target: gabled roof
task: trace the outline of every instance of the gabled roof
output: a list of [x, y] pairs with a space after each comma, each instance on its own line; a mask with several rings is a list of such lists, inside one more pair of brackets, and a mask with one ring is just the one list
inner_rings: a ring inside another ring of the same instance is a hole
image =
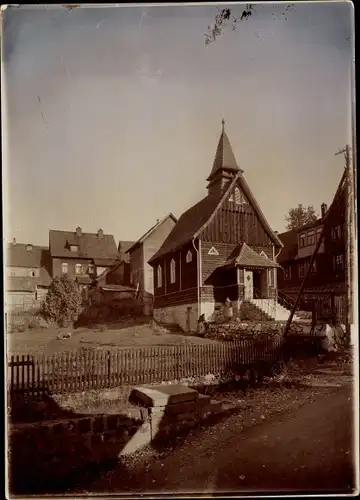
[[289, 230], [289, 231], [279, 234], [279, 237], [283, 243], [283, 247], [278, 257], [278, 263], [284, 263], [291, 260], [295, 259], [298, 249], [298, 238], [296, 230]]
[[43, 256], [43, 252], [48, 250], [46, 247], [32, 245], [28, 244], [16, 243], [12, 243], [8, 245], [8, 249], [6, 263], [7, 266], [17, 267], [36, 268], [40, 268], [42, 264]]
[[[114, 260], [118, 257], [118, 253], [114, 237], [113, 235], [104, 234], [100, 237], [95, 233], [82, 233], [79, 237], [76, 232], [53, 230], [49, 230], [49, 240], [50, 252], [52, 257], [57, 257], [97, 259], [105, 259]], [[69, 244], [78, 246], [78, 251], [72, 251], [68, 248]]]
[[173, 220], [175, 224], [178, 222], [175, 216], [171, 213], [159, 221], [153, 226], [145, 233], [131, 246], [126, 250], [126, 253], [129, 253], [135, 249], [139, 244], [143, 243], [145, 239], [146, 239], [160, 226], [167, 220], [169, 219], [169, 218]]
[[237, 164], [229, 139], [226, 133], [224, 127], [225, 123], [223, 119], [222, 124], [222, 132], [218, 144], [213, 165], [211, 172], [207, 180], [210, 181], [214, 177], [216, 172], [223, 169], [228, 170], [235, 172], [241, 171]]
[[238, 172], [225, 190], [219, 194], [210, 194], [188, 210], [180, 217], [177, 223], [158, 251], [149, 261], [150, 264], [160, 257], [179, 248], [186, 243], [199, 236], [201, 232], [211, 221], [234, 185], [238, 182], [243, 190], [247, 198], [252, 205], [269, 236], [273, 241], [276, 246], [280, 247], [284, 246], [281, 241], [271, 228], [248, 186], [241, 172]]
[[263, 256], [257, 253], [252, 249], [244, 242], [236, 247], [231, 253], [224, 263], [220, 267], [224, 267], [228, 268], [232, 267], [259, 268], [272, 268], [279, 267], [279, 265], [271, 260], [267, 256]]
[[131, 241], [119, 241], [118, 247], [118, 251], [122, 253], [126, 253], [128, 249], [136, 243], [137, 242]]

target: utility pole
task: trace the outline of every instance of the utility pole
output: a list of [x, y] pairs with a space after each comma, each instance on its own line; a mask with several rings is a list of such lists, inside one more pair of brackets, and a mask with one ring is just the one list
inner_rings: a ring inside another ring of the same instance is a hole
[[351, 167], [350, 148], [348, 144], [346, 147], [338, 151], [335, 155], [344, 155], [346, 176], [346, 202], [345, 225], [345, 240], [346, 244], [345, 257], [345, 291], [346, 329], [347, 339], [349, 342], [351, 333], [350, 331], [353, 320], [353, 276], [354, 244], [353, 239], [355, 235], [354, 232], [354, 211], [355, 207], [354, 202], [354, 193], [353, 172]]

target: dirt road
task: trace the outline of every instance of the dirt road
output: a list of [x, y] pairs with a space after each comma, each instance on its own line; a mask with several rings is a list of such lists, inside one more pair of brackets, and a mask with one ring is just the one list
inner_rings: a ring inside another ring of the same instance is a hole
[[351, 493], [355, 482], [354, 472], [351, 389], [349, 385], [316, 397], [314, 402], [306, 404], [297, 411], [273, 418], [261, 424], [246, 430], [240, 428], [238, 415], [234, 415], [212, 427], [207, 428], [197, 433], [173, 451], [153, 461], [148, 469], [140, 468], [130, 477], [125, 477], [121, 468], [112, 472], [90, 488], [92, 492], [123, 492], [180, 493], [243, 492], [286, 492]]

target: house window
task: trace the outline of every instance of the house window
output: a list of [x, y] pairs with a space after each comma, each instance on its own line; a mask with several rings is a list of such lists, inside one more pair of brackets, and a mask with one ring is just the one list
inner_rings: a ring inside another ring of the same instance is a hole
[[78, 246], [76, 245], [70, 245], [70, 251], [72, 252], [76, 252], [78, 250]]
[[157, 270], [157, 285], [158, 287], [162, 287], [162, 269], [160, 265], [158, 265]]
[[236, 204], [240, 204], [242, 203], [241, 194], [239, 188], [236, 187], [234, 192], [235, 202]]
[[299, 240], [299, 246], [300, 248], [305, 247], [306, 243], [306, 235], [307, 234], [303, 233], [301, 235], [300, 233]]
[[343, 254], [339, 254], [334, 257], [334, 270], [342, 270], [344, 267], [344, 256]]
[[68, 272], [68, 263], [62, 263], [62, 274], [67, 274]]
[[314, 245], [316, 242], [316, 238], [315, 231], [313, 230], [309, 231], [308, 230], [307, 237], [307, 245]]
[[75, 267], [75, 273], [76, 275], [80, 275], [82, 271], [82, 265], [80, 264], [76, 264]]
[[28, 275], [31, 277], [35, 277], [36, 275], [36, 274], [35, 270], [31, 269], [28, 271]]
[[230, 196], [228, 201], [230, 202], [234, 202], [234, 198], [232, 193], [231, 196]]
[[189, 250], [186, 255], [186, 263], [188, 263], [192, 262], [192, 252]]
[[299, 275], [299, 277], [303, 277], [305, 276], [306, 266], [304, 262], [300, 262], [299, 265], [298, 269]]
[[274, 283], [273, 276], [273, 269], [268, 269], [268, 285], [269, 287], [273, 287]]
[[284, 280], [288, 280], [291, 279], [291, 268], [292, 267], [288, 266], [284, 268]]
[[171, 283], [175, 283], [176, 279], [176, 265], [174, 259], [172, 259], [170, 265], [170, 281]]
[[94, 266], [93, 264], [89, 264], [88, 269], [88, 274], [94, 274]]
[[332, 240], [335, 240], [340, 239], [341, 235], [341, 227], [338, 225], [332, 227], [331, 236]]

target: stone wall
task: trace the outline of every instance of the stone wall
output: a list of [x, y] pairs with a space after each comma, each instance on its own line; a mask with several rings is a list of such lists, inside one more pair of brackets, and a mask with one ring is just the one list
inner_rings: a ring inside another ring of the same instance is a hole
[[196, 332], [197, 328], [198, 318], [198, 303], [191, 303], [193, 304], [188, 304], [173, 306], [158, 308], [154, 309], [153, 314], [154, 319], [159, 322], [171, 325], [176, 324], [180, 326], [184, 331], [189, 331], [188, 324], [188, 313], [190, 316], [190, 331]]

